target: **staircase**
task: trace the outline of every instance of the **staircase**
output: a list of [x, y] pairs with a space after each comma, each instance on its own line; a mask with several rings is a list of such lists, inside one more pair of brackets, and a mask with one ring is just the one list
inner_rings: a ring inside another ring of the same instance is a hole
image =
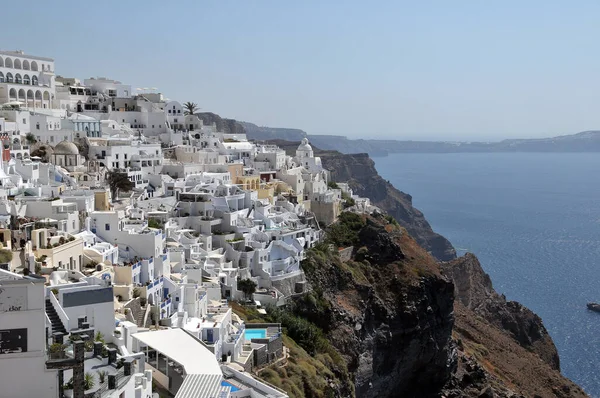
[[59, 317], [50, 300], [51, 299], [46, 299], [45, 306], [46, 313], [51, 321], [52, 329], [52, 333], [60, 332], [66, 334], [66, 330]]
[[145, 308], [143, 307], [141, 307], [141, 311], [138, 312], [136, 320], [137, 325], [141, 327], [144, 327], [144, 322]]

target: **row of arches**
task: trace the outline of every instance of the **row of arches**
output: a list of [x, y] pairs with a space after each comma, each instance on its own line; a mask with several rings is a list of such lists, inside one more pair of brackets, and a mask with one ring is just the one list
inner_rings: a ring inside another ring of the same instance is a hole
[[22, 76], [17, 72], [13, 77], [12, 73], [8, 72], [6, 76], [0, 71], [0, 83], [6, 82], [7, 83], [13, 83], [31, 85], [39, 85], [38, 77], [34, 75], [30, 78], [29, 74], [25, 74]]
[[[13, 59], [9, 57], [0, 57], [0, 67], [3, 67], [15, 69], [21, 69], [25, 70], [38, 71], [39, 69], [38, 63], [35, 61], [24, 60], [22, 61], [19, 59]], [[50, 65], [45, 64], [41, 63], [41, 71], [50, 71]]]
[[9, 99], [12, 100], [34, 101], [32, 100], [41, 101], [43, 100], [48, 102], [51, 98], [49, 91], [45, 91], [35, 90], [37, 91], [29, 90], [25, 91], [24, 89], [16, 90], [15, 88], [11, 88], [9, 92]]

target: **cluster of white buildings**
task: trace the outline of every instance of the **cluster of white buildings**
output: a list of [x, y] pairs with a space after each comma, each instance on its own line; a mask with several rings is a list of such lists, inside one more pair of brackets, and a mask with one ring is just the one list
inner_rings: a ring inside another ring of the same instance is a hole
[[[0, 175], [0, 379], [7, 397], [152, 397], [152, 382], [179, 397], [285, 397], [286, 393], [251, 376], [252, 369], [285, 359], [280, 327], [275, 324], [246, 324], [230, 309], [229, 300], [246, 301], [264, 312], [265, 305], [283, 305], [290, 296], [304, 292], [304, 276], [300, 266], [307, 250], [321, 239], [321, 225], [333, 222], [341, 211], [342, 190], [328, 188], [329, 175], [305, 139], [292, 157], [276, 146], [250, 143], [243, 134], [225, 134], [184, 109], [181, 103], [164, 99], [160, 93], [133, 93], [131, 86], [107, 78], [76, 79], [55, 75], [53, 59], [26, 55], [19, 51], [0, 51], [0, 137], [2, 144]], [[133, 189], [112, 189], [105, 177], [110, 172], [126, 176]], [[20, 378], [34, 383], [13, 383]]]

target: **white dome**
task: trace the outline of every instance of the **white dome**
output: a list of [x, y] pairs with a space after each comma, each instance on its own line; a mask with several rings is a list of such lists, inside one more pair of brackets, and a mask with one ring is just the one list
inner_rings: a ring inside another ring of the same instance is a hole
[[307, 138], [303, 138], [298, 148], [298, 151], [311, 151], [313, 150], [309, 143], [308, 139]]
[[61, 141], [61, 142], [57, 144], [54, 148], [54, 152], [52, 152], [56, 155], [79, 155], [79, 151], [77, 147], [74, 143], [67, 141]]

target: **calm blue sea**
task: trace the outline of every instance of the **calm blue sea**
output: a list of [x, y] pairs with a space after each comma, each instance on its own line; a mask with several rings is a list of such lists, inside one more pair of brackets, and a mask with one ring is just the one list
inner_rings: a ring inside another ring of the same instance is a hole
[[397, 154], [375, 159], [377, 171], [399, 189], [412, 195], [414, 206], [422, 210], [434, 229], [449, 239], [460, 254], [471, 252], [477, 255], [486, 271], [491, 275], [496, 290], [511, 300], [519, 301], [541, 316], [559, 351], [563, 373], [580, 385], [593, 397], [600, 397], [600, 314], [586, 310], [587, 301], [600, 301], [600, 154], [575, 154], [499, 153], [495, 154]]

